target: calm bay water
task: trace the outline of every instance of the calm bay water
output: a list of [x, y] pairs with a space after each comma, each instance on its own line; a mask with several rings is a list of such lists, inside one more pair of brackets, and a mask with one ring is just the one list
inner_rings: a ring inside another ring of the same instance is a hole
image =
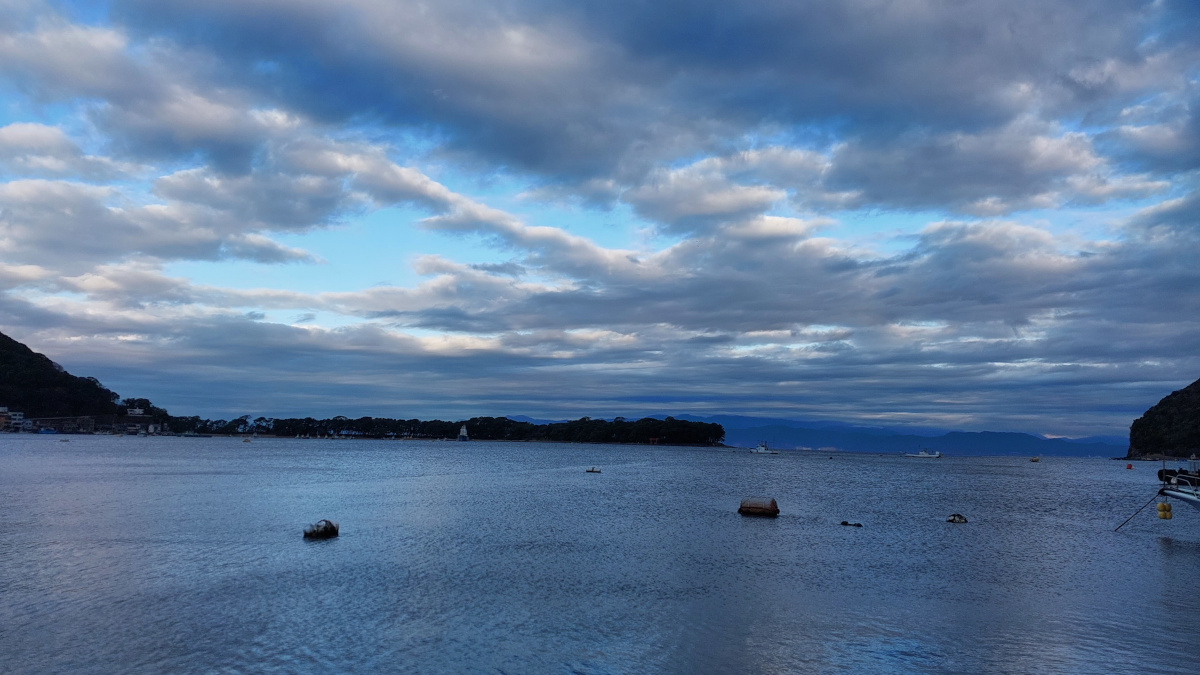
[[[795, 672], [972, 673], [1195, 673], [1200, 658], [1200, 512], [1177, 503], [1175, 520], [1159, 521], [1149, 508], [1117, 534], [1111, 530], [1154, 494], [1156, 465], [1080, 459], [976, 458], [921, 460], [877, 455], [789, 453], [765, 457], [713, 449], [539, 444], [201, 439], [0, 435], [0, 672], [790, 673]], [[742, 496], [773, 495], [783, 511], [778, 520], [747, 518], [735, 514]], [[341, 537], [320, 543], [301, 539], [302, 526], [323, 517], [341, 522]], [[944, 522], [953, 511], [969, 517], [964, 526]]]

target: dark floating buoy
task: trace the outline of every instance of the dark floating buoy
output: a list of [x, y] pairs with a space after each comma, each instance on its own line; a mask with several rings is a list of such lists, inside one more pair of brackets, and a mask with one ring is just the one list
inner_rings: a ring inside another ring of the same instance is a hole
[[844, 526], [855, 527], [862, 527], [862, 523], [851, 523], [847, 521], [841, 521], [840, 525]]
[[780, 513], [775, 499], [771, 498], [748, 498], [742, 500], [739, 508], [738, 513], [742, 515], [747, 515], [776, 517]]
[[950, 523], [960, 524], [967, 523], [967, 519], [961, 514], [955, 513], [950, 516], [946, 521]]
[[305, 527], [303, 536], [307, 539], [325, 539], [337, 537], [339, 533], [339, 526], [337, 522], [324, 519]]

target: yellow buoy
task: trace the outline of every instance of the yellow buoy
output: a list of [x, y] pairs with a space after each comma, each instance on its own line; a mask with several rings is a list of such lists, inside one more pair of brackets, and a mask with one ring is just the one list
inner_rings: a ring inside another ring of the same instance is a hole
[[1172, 515], [1171, 511], [1167, 511], [1163, 512], [1163, 518], [1166, 519], [1172, 519], [1173, 515]]
[[1159, 502], [1156, 507], [1159, 512], [1165, 511], [1169, 509], [1169, 505], [1164, 502]]
[[1171, 504], [1169, 502], [1165, 502], [1161, 505], [1164, 507], [1162, 510], [1168, 513], [1170, 513], [1172, 510]]

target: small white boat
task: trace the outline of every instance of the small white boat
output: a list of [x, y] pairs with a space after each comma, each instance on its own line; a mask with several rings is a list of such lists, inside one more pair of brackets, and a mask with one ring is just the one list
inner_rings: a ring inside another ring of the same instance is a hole
[[586, 470], [587, 473], [601, 473], [601, 469], [593, 466], [587, 469]]
[[771, 450], [765, 442], [760, 441], [754, 449], [753, 447], [750, 451], [751, 453], [760, 454], [778, 454], [779, 451]]
[[1159, 492], [1159, 496], [1174, 498], [1189, 504], [1200, 510], [1200, 462], [1194, 454], [1190, 457], [1188, 470], [1160, 470], [1159, 476], [1163, 483]]
[[930, 452], [927, 449], [921, 448], [918, 453], [905, 453], [903, 457], [924, 458], [940, 458], [944, 456], [940, 451]]

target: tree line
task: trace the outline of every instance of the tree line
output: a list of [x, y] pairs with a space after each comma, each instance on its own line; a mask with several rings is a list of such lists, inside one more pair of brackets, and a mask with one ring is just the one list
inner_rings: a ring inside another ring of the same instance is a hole
[[453, 421], [362, 417], [355, 419], [339, 416], [327, 419], [252, 417], [247, 414], [232, 420], [174, 416], [145, 398], [122, 398], [92, 377], [75, 377], [46, 357], [0, 332], [0, 405], [25, 414], [27, 418], [62, 416], [92, 416], [118, 422], [124, 420], [131, 409], [139, 409], [144, 416], [176, 433], [226, 434], [262, 434], [310, 437], [419, 438], [427, 439], [454, 438], [464, 423], [472, 440], [490, 440], [693, 445], [713, 445], [723, 442], [725, 434], [722, 425], [681, 420], [645, 418], [633, 421], [619, 417], [611, 421], [586, 417], [571, 421], [540, 425], [498, 417], [482, 417]]
[[478, 417], [457, 421], [398, 419], [375, 417], [350, 418], [342, 416], [325, 419], [307, 418], [273, 418], [244, 416], [231, 420], [211, 420], [198, 417], [169, 417], [164, 421], [174, 433], [226, 434], [231, 435], [259, 434], [292, 437], [340, 437], [436, 439], [456, 437], [464, 424], [472, 440], [543, 441], [600, 443], [691, 445], [717, 445], [724, 441], [725, 433], [721, 424], [685, 421], [669, 417], [664, 419], [644, 418], [632, 421], [619, 417], [611, 421], [586, 417], [571, 421], [545, 424], [537, 424], [500, 417]]

